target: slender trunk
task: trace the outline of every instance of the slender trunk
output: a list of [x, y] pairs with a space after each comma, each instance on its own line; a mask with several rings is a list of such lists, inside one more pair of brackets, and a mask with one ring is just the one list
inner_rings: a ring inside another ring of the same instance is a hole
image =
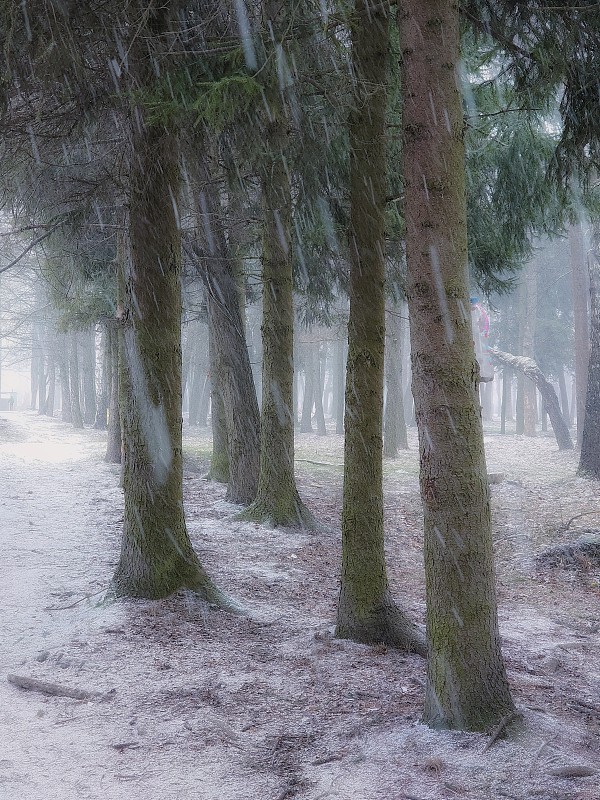
[[591, 305], [590, 324], [590, 350], [588, 364], [588, 377], [586, 397], [586, 404], [578, 474], [587, 477], [600, 479], [600, 224], [596, 223], [593, 240], [593, 250], [588, 260]]
[[199, 215], [208, 257], [201, 261], [202, 276], [205, 283], [209, 318], [212, 335], [213, 356], [210, 370], [218, 385], [224, 413], [229, 469], [227, 499], [234, 503], [249, 504], [255, 498], [258, 484], [260, 444], [260, 418], [246, 341], [240, 289], [240, 281], [234, 256], [229, 250], [222, 218], [223, 213], [214, 180], [216, 170], [215, 161], [202, 145], [200, 149], [199, 178], [200, 185], [199, 202]]
[[227, 431], [225, 411], [221, 390], [218, 370], [215, 361], [215, 354], [213, 326], [213, 319], [209, 316], [208, 330], [209, 348], [209, 363], [211, 379], [210, 388], [211, 421], [212, 431], [212, 451], [210, 468], [207, 478], [222, 483], [229, 484], [230, 473], [229, 456], [227, 445]]
[[84, 405], [84, 423], [87, 425], [94, 425], [96, 418], [97, 405], [96, 396], [96, 381], [95, 377], [96, 369], [96, 362], [95, 327], [93, 326], [82, 332], [80, 339], [81, 344], [82, 362], [82, 378]]
[[429, 651], [424, 719], [431, 727], [482, 730], [500, 721], [513, 707], [501, 653], [494, 576], [490, 503], [477, 384], [478, 370], [469, 316], [463, 112], [458, 86], [459, 53], [459, 6], [451, 0], [401, 0], [399, 6], [403, 79], [403, 154], [408, 295], [415, 404], [420, 448], [420, 484], [424, 515], [427, 627]]
[[106, 361], [106, 366], [109, 395], [107, 437], [107, 446], [104, 460], [109, 463], [122, 463], [122, 432], [120, 406], [119, 377], [121, 373], [119, 365], [119, 330], [115, 324], [105, 326], [104, 336], [106, 337], [104, 356]]
[[73, 427], [80, 429], [84, 427], [83, 417], [81, 408], [80, 395], [79, 360], [79, 351], [77, 337], [77, 333], [73, 330], [69, 335], [69, 376], [71, 407], [71, 414]]
[[324, 415], [323, 400], [325, 369], [325, 356], [322, 352], [318, 342], [313, 345], [315, 349], [313, 360], [314, 366], [314, 385], [315, 415], [317, 426], [317, 434], [323, 436], [327, 434]]
[[[523, 327], [522, 355], [535, 361], [535, 330], [537, 310], [537, 265], [535, 259], [529, 262], [525, 271], [524, 293], [523, 312], [524, 310]], [[524, 407], [524, 436], [536, 436], [537, 410], [537, 399], [535, 386], [531, 381], [526, 380], [523, 387], [524, 391], [523, 397]]]
[[300, 428], [301, 433], [313, 432], [312, 421], [312, 412], [314, 404], [314, 377], [315, 373], [314, 360], [314, 352], [312, 344], [310, 342], [304, 345], [304, 374], [305, 378], [304, 383], [303, 401]]
[[[262, 282], [263, 286], [263, 313], [262, 336], [263, 352], [260, 467], [257, 497], [243, 516], [248, 519], [266, 522], [274, 526], [296, 525], [313, 528], [314, 519], [300, 498], [296, 485], [294, 471], [294, 425], [292, 412], [294, 365], [293, 329], [294, 325], [292, 258], [292, 197], [287, 161], [289, 123], [285, 95], [280, 91], [276, 75], [271, 72], [272, 88], [265, 94], [270, 116], [265, 121], [264, 135], [265, 151], [260, 169], [263, 222]], [[280, 31], [288, 22], [288, 8], [276, 0], [266, 0], [264, 7], [264, 23], [279, 48], [283, 48]]]
[[386, 334], [385, 347], [386, 375], [386, 397], [384, 417], [384, 432], [383, 455], [388, 458], [396, 458], [399, 449], [408, 449], [407, 431], [404, 414], [404, 410], [402, 386], [402, 321], [399, 304], [395, 304], [393, 309], [386, 316]]
[[53, 351], [49, 350], [48, 359], [47, 386], [47, 394], [44, 412], [46, 416], [52, 417], [54, 416], [56, 381], [56, 362]]
[[71, 395], [70, 391], [69, 370], [68, 345], [68, 338], [66, 334], [60, 333], [58, 337], [57, 357], [61, 390], [61, 420], [66, 423], [72, 423]]
[[510, 406], [510, 392], [512, 377], [512, 373], [506, 366], [503, 370], [501, 408], [501, 434], [506, 434], [506, 426], [507, 412]]
[[387, 2], [371, 7], [363, 0], [356, 0], [352, 32], [353, 100], [349, 126], [350, 164], [350, 310], [348, 326], [348, 345], [342, 523], [342, 570], [336, 629], [336, 636], [363, 642], [382, 642], [401, 649], [414, 650], [424, 655], [426, 650], [422, 634], [394, 602], [388, 584], [384, 544], [382, 446], [385, 323], [384, 282], [385, 205], [386, 189], [385, 162], [385, 122], [387, 67], [389, 40], [389, 6]]
[[558, 374], [558, 380], [561, 404], [561, 410], [566, 421], [570, 420], [570, 413], [568, 396], [565, 378], [564, 367], [560, 367]]
[[111, 354], [111, 343], [109, 333], [109, 325], [104, 323], [101, 336], [102, 367], [101, 374], [101, 382], [94, 423], [94, 428], [98, 430], [106, 430], [108, 413], [111, 395], [111, 379], [112, 375], [111, 370], [112, 361]]
[[590, 350], [590, 337], [588, 317], [588, 281], [586, 273], [585, 249], [582, 226], [578, 224], [570, 227], [569, 231], [574, 327], [575, 359], [575, 383], [576, 401], [575, 410], [577, 422], [577, 445], [581, 447], [584, 427], [586, 403], [586, 391], [588, 383], [588, 365]]

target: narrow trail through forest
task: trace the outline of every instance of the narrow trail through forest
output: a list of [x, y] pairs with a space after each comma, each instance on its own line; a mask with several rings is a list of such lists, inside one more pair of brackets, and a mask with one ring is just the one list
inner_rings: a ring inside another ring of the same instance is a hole
[[[248, 616], [230, 616], [180, 595], [163, 602], [100, 603], [118, 554], [122, 506], [117, 467], [103, 463], [104, 434], [91, 430], [77, 432], [60, 422], [31, 414], [9, 413], [0, 422], [0, 536], [4, 556], [0, 627], [0, 799], [28, 800], [180, 800], [267, 800], [341, 798], [368, 800], [524, 799], [600, 800], [597, 774], [584, 775], [600, 765], [600, 677], [597, 655], [600, 638], [600, 592], [595, 572], [535, 574], [534, 553], [561, 537], [559, 523], [596, 504], [597, 484], [573, 478], [575, 457], [558, 454], [550, 438], [527, 442], [487, 435], [489, 469], [504, 473], [505, 480], [493, 488], [501, 625], [510, 680], [526, 728], [514, 739], [492, 743], [486, 735], [431, 732], [420, 723], [425, 665], [420, 658], [331, 638], [338, 583], [340, 475], [340, 437], [299, 436], [299, 491], [324, 525], [317, 535], [235, 521], [236, 508], [224, 502], [224, 488], [204, 480], [207, 439], [201, 433], [188, 437], [185, 490], [188, 524], [195, 547], [220, 586], [246, 604]], [[420, 512], [414, 441], [411, 451], [386, 464], [386, 519], [390, 572], [394, 593], [419, 621], [423, 618]], [[7, 682], [10, 673], [100, 694], [85, 700], [26, 691]]]

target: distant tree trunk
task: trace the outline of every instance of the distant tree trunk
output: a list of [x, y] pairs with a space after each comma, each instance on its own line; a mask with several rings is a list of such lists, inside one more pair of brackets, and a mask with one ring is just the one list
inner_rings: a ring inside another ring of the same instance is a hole
[[211, 377], [210, 390], [211, 419], [212, 433], [212, 450], [211, 461], [208, 478], [217, 482], [228, 484], [230, 476], [229, 454], [227, 446], [227, 429], [224, 405], [221, 390], [219, 376], [215, 361], [215, 348], [213, 342], [213, 320], [209, 317], [208, 331], [209, 345], [209, 369]]
[[506, 427], [507, 413], [510, 408], [511, 399], [510, 394], [512, 377], [512, 373], [506, 366], [503, 370], [501, 408], [501, 434], [506, 434]]
[[405, 422], [402, 385], [402, 322], [399, 304], [394, 304], [393, 310], [386, 315], [385, 359], [386, 365], [386, 399], [384, 417], [384, 431], [383, 456], [389, 458], [396, 458], [399, 449], [408, 449], [407, 431]]
[[53, 417], [54, 415], [56, 380], [56, 363], [54, 353], [49, 349], [48, 360], [47, 383], [47, 393], [44, 413], [46, 416]]
[[570, 413], [568, 396], [565, 378], [564, 367], [560, 367], [558, 374], [558, 379], [562, 412], [566, 421], [570, 421]]
[[236, 262], [229, 250], [222, 218], [222, 211], [214, 178], [216, 170], [213, 158], [208, 166], [209, 152], [202, 146], [200, 150], [199, 178], [200, 188], [199, 215], [208, 257], [201, 260], [200, 266], [205, 286], [212, 337], [213, 357], [210, 370], [218, 385], [224, 409], [229, 468], [227, 499], [234, 503], [249, 504], [255, 498], [258, 484], [260, 443], [260, 418], [246, 340]]
[[41, 349], [38, 338], [37, 332], [34, 327], [33, 335], [33, 339], [31, 356], [30, 379], [30, 388], [31, 396], [30, 409], [35, 410], [38, 406], [38, 399], [40, 391], [40, 375], [42, 370], [40, 366], [41, 358]]
[[68, 351], [69, 343], [68, 336], [61, 332], [58, 336], [57, 356], [61, 391], [61, 420], [66, 423], [71, 423], [72, 419], [71, 400], [69, 374], [69, 358]]
[[77, 332], [71, 331], [69, 335], [69, 377], [71, 404], [72, 423], [74, 428], [80, 429], [84, 427], [83, 417], [81, 408], [80, 395], [79, 360], [79, 351], [77, 338]]
[[424, 719], [430, 727], [481, 730], [495, 724], [514, 709], [501, 652], [494, 579], [490, 502], [477, 385], [478, 372], [470, 321], [463, 311], [468, 308], [466, 208], [463, 111], [457, 80], [460, 59], [459, 8], [453, 0], [399, 0], [399, 16], [403, 99], [403, 161], [408, 293], [414, 392], [420, 449], [420, 485], [424, 516], [424, 546], [427, 602], [428, 664]]
[[503, 365], [522, 373], [526, 377], [533, 382], [543, 396], [559, 449], [564, 450], [572, 449], [573, 445], [570, 435], [568, 425], [563, 417], [557, 395], [553, 387], [547, 380], [537, 364], [531, 359], [522, 356], [518, 357], [495, 348], [490, 348], [490, 355]]
[[82, 378], [84, 405], [84, 423], [87, 425], [94, 425], [96, 418], [96, 380], [95, 376], [96, 370], [96, 361], [95, 326], [91, 327], [83, 331], [80, 338], [82, 359]]
[[324, 355], [318, 342], [313, 345], [315, 349], [314, 356], [314, 365], [315, 369], [314, 373], [315, 387], [314, 395], [315, 403], [315, 415], [317, 426], [317, 435], [322, 436], [327, 434], [324, 415], [323, 401], [325, 370], [326, 360]]
[[372, 7], [363, 0], [355, 0], [355, 23], [352, 29], [353, 100], [349, 125], [350, 169], [350, 310], [348, 326], [348, 345], [342, 523], [342, 570], [336, 629], [337, 637], [368, 643], [379, 642], [426, 655], [425, 639], [416, 626], [394, 602], [388, 584], [384, 544], [382, 446], [385, 320], [384, 283], [385, 212], [386, 192], [385, 165], [385, 117], [390, 8], [387, 1]]
[[[523, 286], [522, 321], [523, 328], [522, 349], [522, 355], [530, 359], [535, 360], [535, 351], [534, 346], [537, 309], [537, 266], [534, 258], [527, 265], [525, 269], [525, 281]], [[530, 381], [526, 380], [523, 387], [524, 419], [524, 436], [536, 436], [537, 408], [537, 402], [535, 386]]]
[[107, 420], [111, 394], [111, 367], [112, 363], [111, 344], [109, 332], [109, 325], [105, 323], [102, 328], [101, 341], [102, 364], [100, 390], [96, 410], [96, 414], [94, 422], [94, 428], [98, 430], [107, 430]]
[[590, 255], [588, 265], [589, 269], [591, 309], [590, 322], [590, 350], [588, 364], [588, 377], [585, 413], [578, 474], [582, 476], [600, 479], [600, 223], [596, 223], [593, 239], [593, 251]]
[[107, 387], [109, 394], [107, 437], [107, 446], [104, 460], [108, 463], [122, 463], [122, 434], [119, 381], [122, 371], [119, 365], [119, 330], [115, 324], [105, 326], [104, 334], [106, 338], [104, 354], [107, 374]]
[[[123, 395], [128, 399], [124, 411], [124, 459], [123, 482], [125, 501], [123, 538], [119, 560], [112, 583], [117, 595], [153, 598], [165, 597], [185, 586], [211, 602], [227, 604], [200, 564], [187, 533], [183, 507], [182, 472], [181, 389], [181, 245], [176, 206], [180, 184], [178, 140], [171, 130], [159, 121], [149, 121], [144, 106], [137, 106], [132, 114], [128, 234], [130, 247], [125, 268], [125, 279]], [[136, 30], [137, 38], [128, 49], [128, 88], [139, 90], [154, 84], [156, 56], [152, 49], [162, 43], [169, 28], [168, 5], [148, 6], [144, 29]]]
[[[263, 213], [263, 248], [262, 259], [263, 315], [262, 334], [263, 352], [260, 471], [257, 497], [243, 516], [248, 519], [266, 522], [274, 526], [293, 526], [314, 527], [315, 521], [300, 498], [295, 481], [294, 464], [293, 381], [294, 376], [292, 242], [292, 203], [287, 154], [289, 147], [289, 131], [288, 108], [273, 71], [271, 76], [276, 87], [268, 92], [265, 102], [270, 109], [269, 116], [264, 122], [263, 138], [266, 155], [262, 157], [260, 172]], [[277, 0], [265, 0], [263, 8], [263, 23], [279, 49], [283, 47], [281, 29], [288, 24], [288, 7]]]
[[304, 386], [302, 410], [300, 429], [301, 433], [313, 432], [312, 421], [312, 412], [314, 404], [314, 396], [315, 392], [314, 381], [315, 376], [314, 353], [313, 346], [311, 342], [304, 344]]
[[577, 445], [581, 447], [584, 427], [586, 403], [586, 391], [588, 383], [588, 365], [590, 349], [590, 338], [588, 316], [588, 282], [586, 272], [585, 250], [582, 226], [579, 224], [569, 227], [569, 233], [574, 324], [575, 364], [575, 375], [577, 434]]

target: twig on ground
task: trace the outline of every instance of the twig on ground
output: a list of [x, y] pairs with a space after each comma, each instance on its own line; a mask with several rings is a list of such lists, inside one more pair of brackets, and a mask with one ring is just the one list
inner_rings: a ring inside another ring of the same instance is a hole
[[513, 722], [523, 717], [522, 713], [514, 710], [505, 716], [494, 730], [491, 735], [490, 739], [484, 748], [482, 752], [483, 753], [487, 752], [503, 734], [508, 726]]
[[572, 523], [576, 520], [584, 516], [593, 515], [600, 515], [600, 510], [590, 510], [578, 514], [570, 518], [569, 520], [563, 528], [564, 531], [568, 530]]
[[104, 693], [72, 688], [34, 678], [12, 674], [8, 674], [7, 677], [8, 682], [22, 689], [41, 693], [53, 696], [61, 696], [81, 700], [85, 700], [107, 696]]
[[66, 610], [70, 609], [74, 607], [85, 600], [89, 599], [103, 593], [105, 590], [103, 589], [97, 592], [85, 595], [76, 601], [70, 604], [62, 606], [56, 607], [49, 606], [44, 608], [43, 610], [48, 611], [57, 611]]

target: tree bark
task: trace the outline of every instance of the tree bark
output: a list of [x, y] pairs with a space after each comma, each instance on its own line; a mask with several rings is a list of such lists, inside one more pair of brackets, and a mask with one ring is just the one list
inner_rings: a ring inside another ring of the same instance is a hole
[[334, 404], [336, 424], [336, 434], [344, 434], [344, 429], [343, 425], [345, 408], [345, 394], [344, 390], [345, 378], [345, 348], [346, 340], [341, 338], [336, 340], [335, 345], [335, 380], [334, 387], [335, 391], [334, 396], [335, 397]]
[[104, 460], [108, 463], [122, 463], [122, 434], [119, 383], [121, 371], [119, 364], [119, 331], [116, 325], [106, 325], [105, 332], [106, 340], [105, 355], [109, 384], [109, 400], [107, 434], [107, 446]]
[[71, 421], [74, 428], [80, 429], [84, 427], [83, 417], [81, 408], [80, 395], [79, 358], [79, 352], [77, 336], [77, 332], [71, 331], [69, 335], [69, 376], [71, 407]]
[[111, 379], [112, 375], [111, 368], [112, 364], [111, 343], [109, 332], [109, 324], [105, 323], [102, 328], [101, 339], [102, 366], [101, 373], [100, 390], [96, 410], [96, 414], [94, 422], [94, 428], [98, 430], [107, 430], [108, 411], [111, 397]]
[[315, 342], [312, 346], [314, 347], [314, 387], [315, 415], [317, 427], [317, 435], [322, 436], [327, 435], [324, 412], [323, 401], [324, 388], [326, 368], [326, 349], [321, 347], [319, 342]]
[[586, 391], [588, 383], [588, 365], [590, 349], [590, 337], [588, 317], [588, 289], [586, 271], [583, 232], [581, 224], [569, 227], [569, 236], [574, 324], [575, 358], [575, 380], [576, 402], [575, 408], [577, 423], [577, 445], [581, 447], [584, 427], [586, 400]]
[[205, 285], [209, 318], [212, 334], [213, 357], [211, 365], [212, 376], [218, 383], [224, 414], [229, 467], [227, 499], [233, 503], [248, 504], [255, 498], [258, 484], [260, 444], [260, 417], [246, 340], [239, 284], [234, 256], [229, 250], [222, 218], [223, 213], [217, 192], [214, 162], [205, 148], [201, 146], [199, 172], [199, 214], [207, 258], [202, 259], [200, 265]]
[[[125, 499], [124, 525], [120, 556], [113, 580], [116, 595], [153, 598], [165, 597], [182, 588], [191, 589], [206, 600], [226, 605], [226, 601], [208, 577], [193, 548], [187, 533], [183, 507], [182, 473], [181, 366], [181, 245], [176, 206], [180, 185], [178, 142], [172, 130], [160, 123], [150, 121], [143, 106], [134, 108], [131, 130], [130, 187], [128, 229], [130, 250], [125, 265], [124, 348], [123, 393], [128, 400], [124, 411], [124, 460], [123, 483]], [[155, 54], [149, 50], [152, 46], [169, 40], [168, 7], [148, 9], [145, 30], [139, 30], [129, 49], [129, 89], [145, 89], [154, 79]]]
[[350, 307], [348, 331], [342, 532], [342, 574], [335, 636], [370, 643], [382, 642], [391, 646], [426, 654], [424, 637], [416, 626], [393, 601], [388, 584], [384, 544], [382, 446], [385, 323], [384, 268], [386, 182], [385, 165], [385, 113], [390, 10], [387, 1], [372, 7], [363, 0], [356, 0], [352, 28], [353, 101], [349, 125], [350, 165]]
[[[292, 259], [292, 197], [287, 162], [289, 119], [285, 92], [281, 91], [271, 62], [271, 87], [264, 93], [270, 112], [264, 123], [265, 155], [260, 166], [261, 196], [263, 211], [262, 269], [263, 301], [262, 341], [263, 347], [260, 470], [257, 497], [242, 517], [278, 526], [314, 527], [315, 521], [299, 496], [294, 476], [294, 416], [292, 412], [294, 365], [293, 329], [294, 325]], [[288, 23], [288, 7], [277, 0], [266, 0], [263, 9], [263, 24], [279, 47], [283, 47], [280, 30]]]
[[313, 433], [312, 420], [312, 412], [314, 404], [314, 396], [315, 392], [314, 381], [315, 374], [314, 353], [312, 342], [304, 343], [304, 385], [302, 409], [300, 428], [301, 433]]
[[228, 484], [230, 475], [229, 468], [229, 454], [227, 446], [227, 429], [224, 403], [222, 397], [218, 371], [215, 362], [215, 354], [213, 324], [211, 317], [209, 317], [208, 331], [209, 343], [210, 393], [212, 439], [212, 452], [210, 469], [207, 477], [217, 482]]
[[475, 356], [469, 311], [464, 150], [464, 122], [458, 85], [459, 51], [459, 8], [452, 0], [400, 0], [399, 9], [403, 79], [403, 157], [407, 262], [407, 292], [410, 318], [413, 385], [420, 450], [420, 485], [424, 514], [427, 629], [429, 647], [424, 719], [430, 727], [481, 730], [499, 722], [513, 707], [501, 652], [494, 578], [490, 504], [477, 385], [479, 371]]
[[96, 364], [95, 327], [92, 326], [82, 332], [80, 337], [82, 358], [82, 377], [84, 408], [84, 423], [87, 425], [94, 425], [96, 418], [96, 410], [97, 406], [96, 395], [96, 377], [95, 379]]
[[496, 348], [490, 348], [490, 355], [505, 367], [509, 367], [521, 373], [535, 385], [544, 399], [546, 406], [546, 410], [550, 419], [558, 446], [560, 450], [568, 450], [573, 448], [573, 444], [567, 424], [562, 414], [559, 401], [553, 386], [549, 383], [534, 360], [523, 356], [517, 356], [501, 351]]
[[593, 247], [588, 261], [591, 305], [590, 324], [590, 348], [588, 364], [588, 375], [584, 423], [582, 435], [580, 460], [578, 474], [585, 477], [600, 479], [600, 224], [596, 223], [593, 235]]
[[400, 311], [400, 305], [396, 303], [391, 311], [386, 314], [385, 360], [386, 364], [386, 398], [384, 416], [384, 431], [383, 456], [389, 458], [396, 458], [399, 449], [408, 449], [407, 431], [404, 413], [402, 370], [402, 319]]

